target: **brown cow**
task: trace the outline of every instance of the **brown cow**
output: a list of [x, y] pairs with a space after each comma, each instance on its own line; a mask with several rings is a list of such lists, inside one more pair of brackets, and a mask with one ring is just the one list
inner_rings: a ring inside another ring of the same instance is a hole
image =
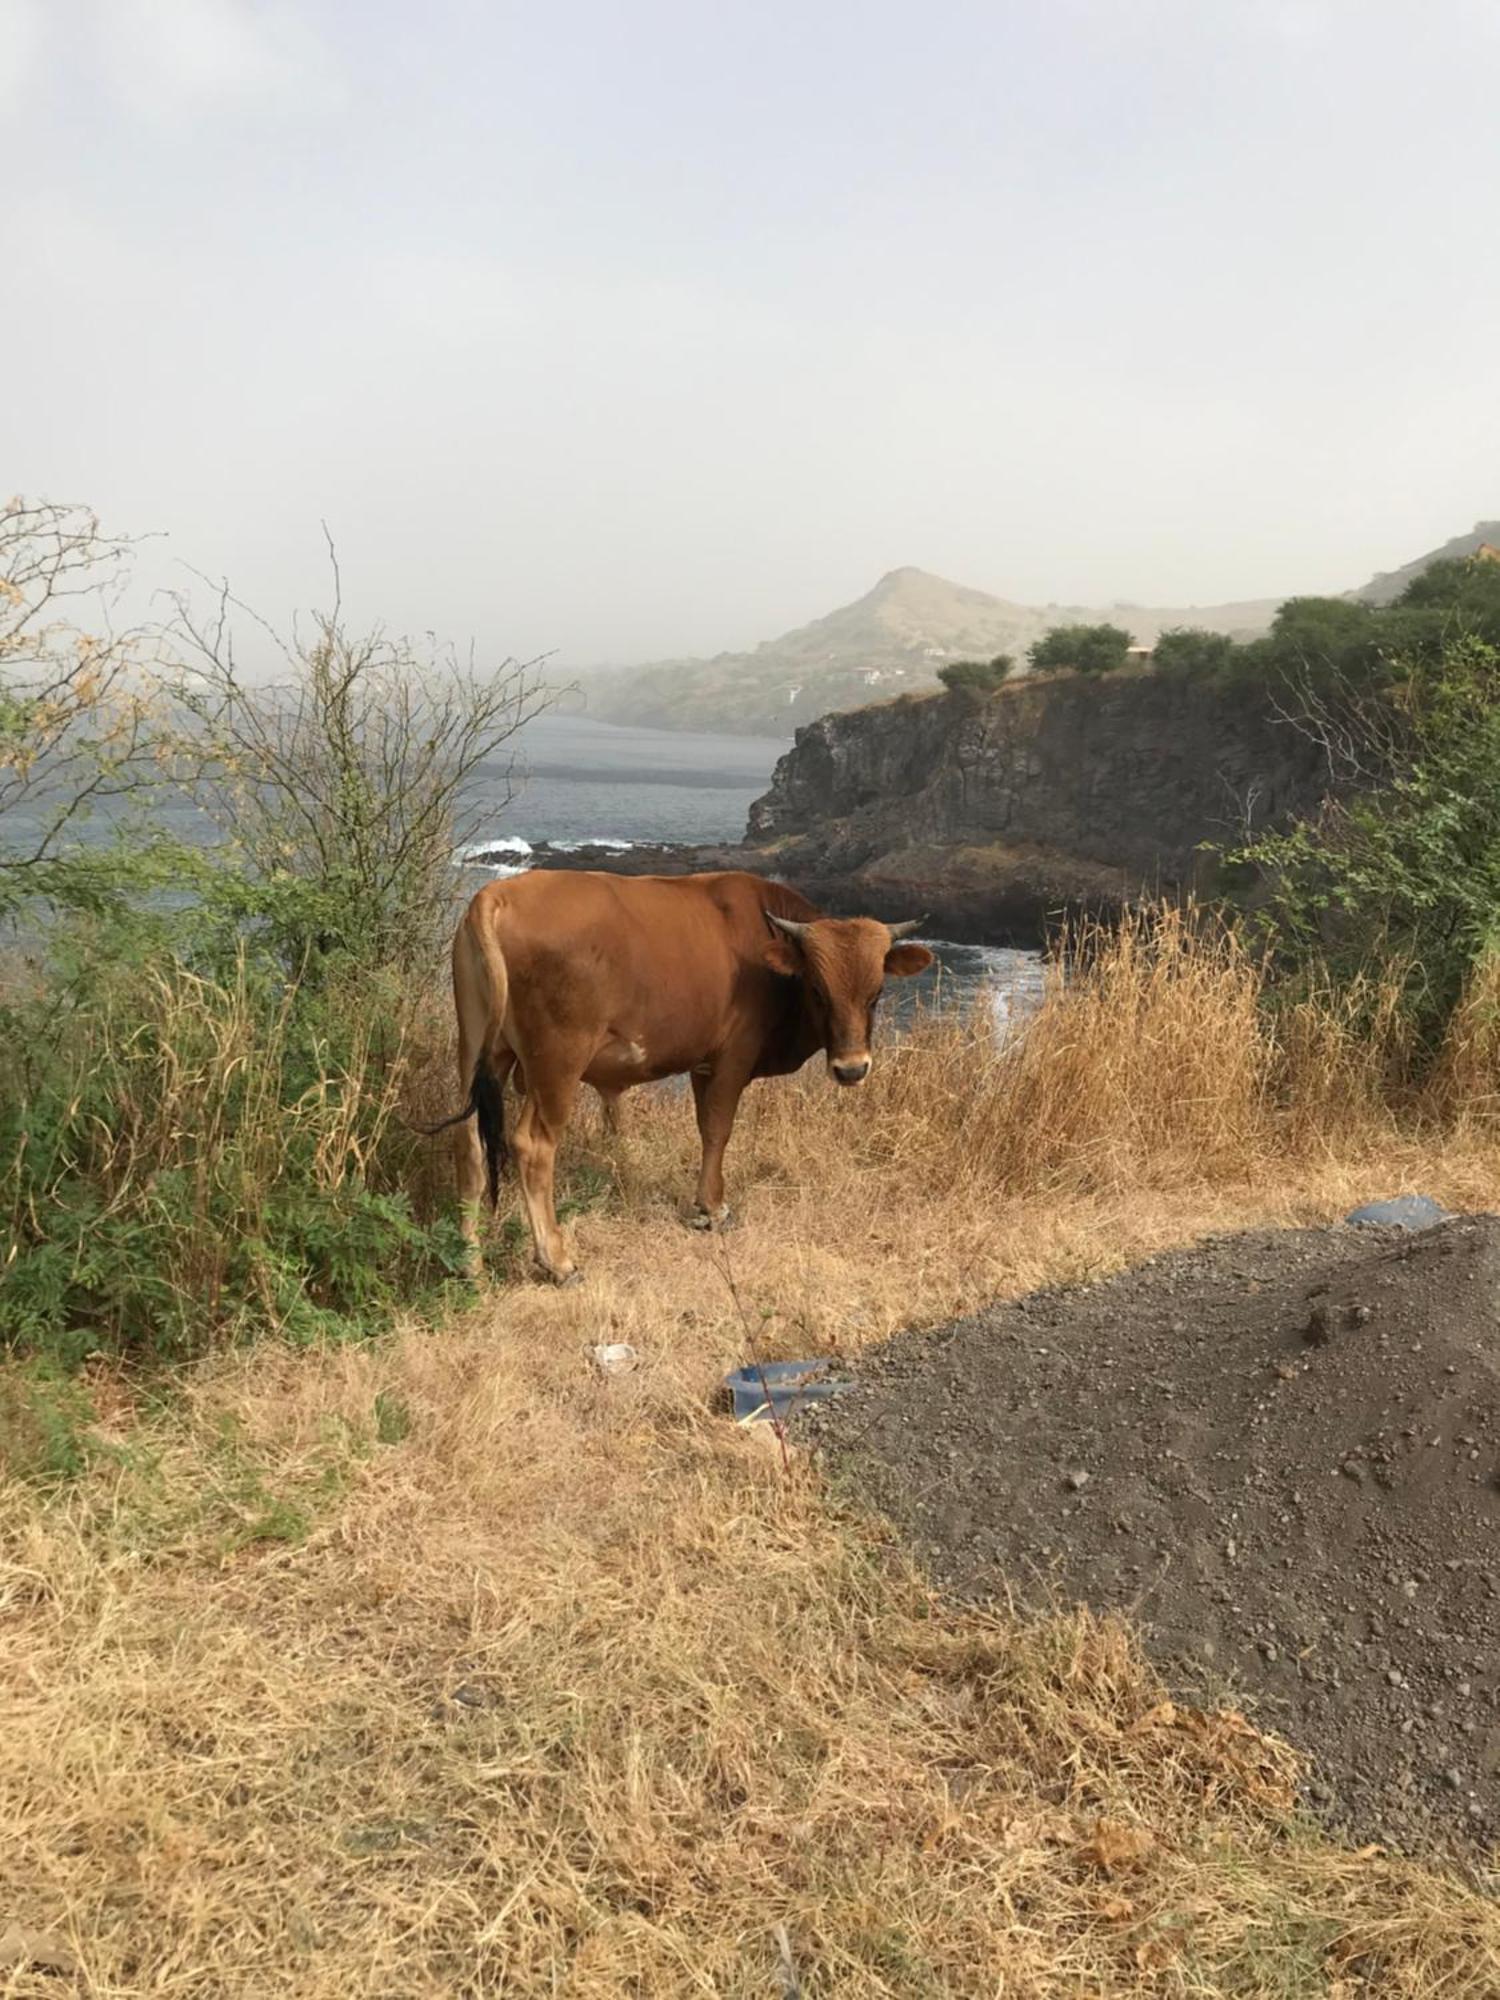
[[512, 1139], [524, 1204], [541, 1268], [560, 1283], [577, 1276], [554, 1213], [555, 1153], [582, 1081], [600, 1091], [611, 1114], [624, 1088], [683, 1073], [690, 1073], [703, 1149], [694, 1220], [704, 1227], [727, 1219], [721, 1165], [741, 1094], [753, 1077], [792, 1073], [821, 1049], [837, 1082], [854, 1085], [869, 1074], [875, 1009], [885, 977], [916, 974], [933, 961], [924, 945], [893, 941], [914, 926], [824, 918], [795, 890], [743, 872], [660, 878], [535, 871], [487, 885], [473, 898], [454, 938], [453, 969], [461, 1080], [469, 1101], [455, 1118], [458, 1188], [466, 1236], [476, 1242], [478, 1205], [486, 1183], [493, 1207], [506, 1149], [502, 1088], [513, 1073], [524, 1092]]

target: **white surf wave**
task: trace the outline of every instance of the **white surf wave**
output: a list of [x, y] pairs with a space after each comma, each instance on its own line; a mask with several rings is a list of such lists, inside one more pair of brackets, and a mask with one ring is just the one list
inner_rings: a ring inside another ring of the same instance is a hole
[[506, 836], [479, 841], [460, 851], [459, 858], [465, 862], [483, 862], [497, 855], [506, 854], [528, 857], [534, 852], [531, 843], [517, 836]]

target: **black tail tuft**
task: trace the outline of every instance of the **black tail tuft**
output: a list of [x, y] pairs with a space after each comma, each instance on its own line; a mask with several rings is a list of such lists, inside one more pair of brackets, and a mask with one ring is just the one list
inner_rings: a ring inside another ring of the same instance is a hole
[[476, 1117], [480, 1139], [486, 1160], [488, 1197], [492, 1209], [498, 1207], [500, 1181], [508, 1155], [505, 1128], [503, 1082], [488, 1068], [482, 1055], [476, 1064], [468, 1099], [460, 1111], [433, 1124], [409, 1127], [423, 1136], [432, 1137]]
[[470, 1092], [469, 1110], [477, 1116], [479, 1136], [486, 1160], [488, 1195], [492, 1210], [498, 1207], [500, 1181], [508, 1153], [505, 1130], [503, 1083], [487, 1066], [482, 1054], [476, 1065]]

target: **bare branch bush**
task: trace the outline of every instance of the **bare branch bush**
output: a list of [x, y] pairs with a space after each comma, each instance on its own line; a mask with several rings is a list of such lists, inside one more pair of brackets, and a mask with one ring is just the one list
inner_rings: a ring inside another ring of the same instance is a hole
[[1323, 756], [1331, 793], [1337, 795], [1381, 785], [1410, 751], [1413, 720], [1411, 683], [1395, 675], [1388, 681], [1375, 683], [1326, 661], [1304, 661], [1270, 688], [1271, 708], [1278, 719], [1313, 743]]
[[129, 579], [134, 542], [102, 533], [96, 514], [79, 505], [13, 498], [0, 507], [0, 901], [13, 900], [37, 887], [70, 833], [96, 806], [142, 788], [155, 775], [144, 753], [152, 709], [150, 685], [142, 673], [149, 651], [147, 636], [138, 630], [115, 630], [114, 618]]
[[[351, 629], [344, 614], [332, 543], [333, 606], [284, 638], [219, 584], [204, 611], [177, 593], [163, 637], [176, 665], [170, 677], [180, 775], [260, 886], [286, 885], [304, 892], [292, 941], [304, 958], [338, 953], [369, 963], [417, 968], [432, 963], [452, 922], [457, 858], [510, 803], [518, 785], [513, 739], [554, 697], [538, 661], [505, 660], [488, 672], [452, 646]], [[255, 635], [262, 672], [242, 660], [236, 627]]]

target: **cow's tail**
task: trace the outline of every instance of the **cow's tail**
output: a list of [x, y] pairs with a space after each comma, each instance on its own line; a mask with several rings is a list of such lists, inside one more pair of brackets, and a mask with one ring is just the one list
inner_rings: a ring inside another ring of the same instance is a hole
[[503, 1086], [513, 1062], [502, 1037], [508, 1002], [508, 968], [487, 909], [471, 910], [465, 918], [469, 939], [482, 964], [488, 990], [487, 1023], [470, 1084], [469, 1109], [475, 1117], [486, 1165], [488, 1197], [492, 1210], [498, 1206], [500, 1182], [507, 1156]]
[[498, 1207], [500, 1183], [508, 1155], [505, 1121], [503, 1078], [489, 1063], [483, 1051], [477, 1061], [471, 1085], [470, 1105], [476, 1118], [486, 1165], [488, 1199], [492, 1210]]
[[457, 1113], [421, 1130], [430, 1137], [473, 1118], [477, 1120], [478, 1133], [485, 1160], [488, 1198], [492, 1209], [498, 1207], [500, 1183], [508, 1155], [505, 1125], [504, 1082], [512, 1064], [502, 1034], [508, 999], [508, 971], [500, 945], [482, 919], [475, 921], [472, 910], [464, 919], [470, 941], [483, 964], [488, 990], [486, 1029], [472, 1073], [467, 1101]]

